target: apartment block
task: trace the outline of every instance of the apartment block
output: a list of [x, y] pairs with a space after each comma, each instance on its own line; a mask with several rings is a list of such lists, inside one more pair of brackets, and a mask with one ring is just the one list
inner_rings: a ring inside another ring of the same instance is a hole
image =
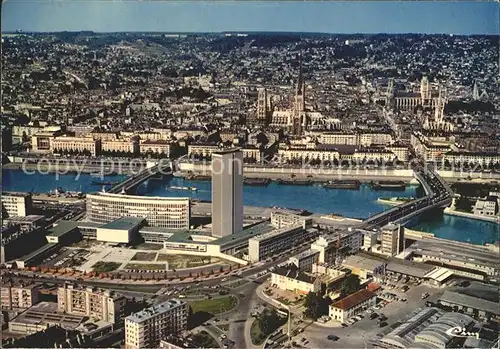
[[29, 215], [32, 210], [32, 198], [31, 194], [27, 193], [9, 192], [2, 192], [1, 198], [2, 206], [2, 218], [6, 218], [16, 216], [25, 216]]
[[249, 246], [248, 251], [248, 257], [251, 262], [257, 262], [273, 256], [278, 253], [291, 248], [296, 245], [298, 245], [314, 236], [316, 230], [312, 229], [304, 230], [301, 225], [295, 225], [273, 230], [274, 231], [250, 238], [248, 241]]
[[312, 218], [295, 214], [288, 213], [276, 211], [271, 213], [271, 223], [275, 228], [280, 228], [298, 225], [302, 225], [303, 228], [306, 229], [312, 226]]
[[404, 227], [399, 225], [389, 224], [382, 228], [381, 235], [381, 253], [390, 256], [394, 256], [400, 253], [404, 250], [405, 243], [404, 236]]
[[39, 302], [40, 293], [38, 287], [34, 284], [18, 284], [9, 282], [1, 285], [1, 304], [2, 310], [22, 309], [29, 308]]
[[66, 285], [58, 288], [57, 296], [58, 300], [58, 311], [76, 315], [85, 316], [111, 323], [115, 323], [123, 315], [124, 307], [126, 303], [126, 298], [112, 291], [88, 287], [80, 287], [72, 285]]
[[170, 335], [176, 335], [187, 328], [188, 308], [187, 303], [177, 299], [171, 299], [164, 302], [147, 308], [139, 312], [133, 314], [125, 318], [125, 349], [155, 348], [159, 346], [161, 340], [165, 339]]
[[355, 253], [360, 250], [363, 245], [363, 233], [360, 231], [355, 231], [353, 232], [339, 232], [321, 236], [311, 244], [311, 250], [318, 251], [319, 253], [318, 263], [334, 263], [338, 257], [341, 257], [348, 253]]

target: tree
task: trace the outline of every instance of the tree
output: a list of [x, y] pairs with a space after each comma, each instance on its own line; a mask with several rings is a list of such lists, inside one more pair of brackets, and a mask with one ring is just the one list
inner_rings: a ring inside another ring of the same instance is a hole
[[359, 290], [360, 286], [360, 283], [359, 276], [352, 274], [350, 274], [342, 283], [340, 289], [341, 295], [344, 297], [353, 293]]
[[329, 300], [322, 297], [319, 293], [309, 292], [305, 299], [304, 305], [306, 308], [304, 315], [315, 320], [323, 315], [328, 314], [328, 306]]
[[257, 321], [259, 322], [259, 326], [262, 332], [266, 335], [270, 334], [282, 325], [286, 320], [286, 319], [280, 317], [275, 309], [270, 310], [265, 309], [263, 313], [261, 313]]

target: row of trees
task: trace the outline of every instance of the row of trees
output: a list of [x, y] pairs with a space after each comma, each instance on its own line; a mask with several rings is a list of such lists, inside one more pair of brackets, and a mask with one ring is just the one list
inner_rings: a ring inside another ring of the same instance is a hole
[[398, 166], [404, 165], [404, 162], [399, 160], [391, 161], [386, 161], [382, 159], [361, 159], [357, 161], [355, 160], [350, 160], [342, 159], [344, 160], [336, 159], [331, 160], [311, 159], [307, 156], [304, 158], [300, 157], [287, 160], [286, 159], [286, 163], [295, 165], [308, 164], [312, 166], [317, 166], [321, 165], [325, 167], [326, 166], [333, 166], [364, 165], [370, 165], [374, 166], [382, 165], [391, 166], [400, 165]]
[[78, 155], [91, 156], [93, 155], [90, 150], [85, 149], [80, 151], [78, 150], [68, 149], [70, 150], [58, 150], [57, 153], [63, 155]]

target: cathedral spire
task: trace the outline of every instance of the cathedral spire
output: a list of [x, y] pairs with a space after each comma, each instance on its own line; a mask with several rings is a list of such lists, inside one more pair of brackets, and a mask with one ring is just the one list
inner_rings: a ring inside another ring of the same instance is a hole
[[303, 76], [302, 57], [302, 49], [299, 54], [299, 72], [298, 79], [296, 87], [296, 92], [299, 94], [303, 93], [303, 84], [304, 84], [303, 80]]

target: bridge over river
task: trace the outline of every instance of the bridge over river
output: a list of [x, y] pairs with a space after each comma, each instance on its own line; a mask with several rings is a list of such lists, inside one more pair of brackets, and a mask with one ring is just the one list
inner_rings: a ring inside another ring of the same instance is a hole
[[443, 208], [448, 206], [452, 203], [453, 192], [437, 173], [431, 170], [419, 169], [415, 169], [414, 174], [415, 178], [420, 182], [423, 187], [426, 194], [425, 196], [408, 202], [370, 217], [363, 221], [361, 227], [365, 229], [371, 229], [375, 227], [383, 226], [389, 223], [404, 224], [412, 218], [428, 210], [436, 208]]
[[159, 163], [153, 166], [147, 168], [137, 173], [123, 181], [117, 184], [110, 188], [107, 192], [112, 193], [118, 193], [123, 192], [128, 193], [132, 192], [132, 190], [145, 181], [159, 174], [163, 175], [167, 174], [172, 174], [172, 166], [171, 161], [163, 162], [165, 161], [160, 161]]

